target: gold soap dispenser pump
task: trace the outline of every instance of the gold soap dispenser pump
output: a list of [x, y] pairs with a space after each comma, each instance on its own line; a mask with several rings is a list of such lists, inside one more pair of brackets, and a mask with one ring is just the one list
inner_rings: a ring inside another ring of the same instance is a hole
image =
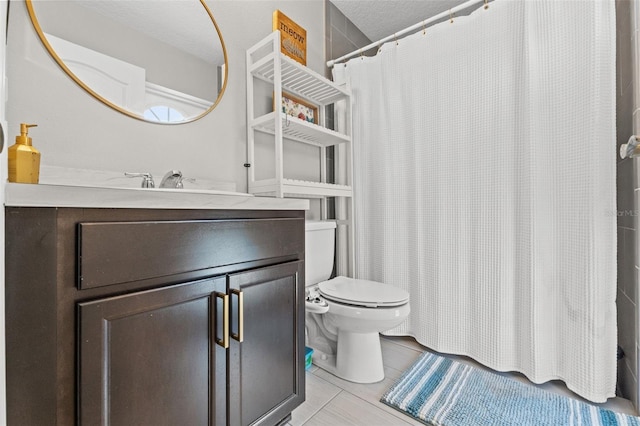
[[38, 126], [35, 124], [31, 124], [21, 123], [20, 128], [20, 135], [16, 137], [16, 143], [8, 149], [8, 176], [9, 182], [26, 183], [39, 183], [40, 158], [41, 154], [37, 149], [32, 146], [32, 138], [28, 136], [28, 128]]

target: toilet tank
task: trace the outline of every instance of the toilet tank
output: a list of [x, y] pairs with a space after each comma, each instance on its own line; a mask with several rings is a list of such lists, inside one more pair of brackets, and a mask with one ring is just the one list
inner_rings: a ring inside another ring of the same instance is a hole
[[329, 279], [333, 269], [334, 259], [336, 223], [333, 221], [314, 221], [306, 220], [305, 225], [305, 285], [309, 286]]

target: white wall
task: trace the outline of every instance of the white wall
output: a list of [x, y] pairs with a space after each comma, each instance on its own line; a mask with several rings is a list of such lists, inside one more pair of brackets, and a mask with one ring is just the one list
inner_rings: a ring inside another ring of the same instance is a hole
[[30, 131], [34, 144], [42, 153], [42, 165], [114, 171], [148, 171], [159, 177], [169, 169], [178, 169], [188, 176], [220, 181], [235, 181], [238, 191], [247, 191], [246, 170], [243, 166], [246, 156], [245, 50], [271, 32], [272, 12], [278, 8], [306, 29], [308, 41], [308, 66], [320, 73], [324, 73], [324, 16], [322, 0], [256, 1], [233, 0], [217, 1], [209, 0], [207, 3], [218, 23], [226, 45], [229, 60], [227, 89], [219, 105], [212, 113], [193, 123], [169, 126], [147, 123], [130, 118], [112, 110], [87, 94], [60, 69], [41, 43], [32, 25], [23, 2], [12, 2], [9, 20], [9, 33], [7, 57], [8, 90], [9, 94], [7, 114], [10, 135], [12, 140], [21, 122], [37, 123], [38, 127]]

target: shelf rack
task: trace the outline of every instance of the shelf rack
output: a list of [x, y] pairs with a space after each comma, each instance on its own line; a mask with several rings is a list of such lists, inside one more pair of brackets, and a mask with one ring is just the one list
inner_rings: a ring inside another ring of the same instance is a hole
[[[326, 148], [342, 144], [348, 145], [348, 157], [350, 162], [351, 142], [350, 135], [326, 128], [324, 110], [326, 106], [344, 100], [350, 102], [350, 92], [290, 58], [280, 52], [280, 31], [275, 31], [247, 51], [247, 96], [249, 180], [248, 185], [249, 192], [256, 195], [283, 197], [316, 198], [323, 197], [352, 197], [350, 172], [344, 184], [335, 184], [326, 182]], [[255, 79], [263, 81], [273, 86], [273, 105], [282, 105], [282, 92], [284, 91], [302, 99], [318, 108], [319, 123], [311, 123], [278, 111], [255, 116]], [[320, 181], [314, 182], [289, 179], [284, 177], [284, 139], [320, 147]], [[275, 177], [256, 181], [254, 168], [266, 159], [255, 159], [255, 132], [261, 132], [274, 136], [275, 148]]]
[[[246, 51], [247, 106], [248, 192], [260, 196], [303, 198], [320, 200], [322, 219], [327, 219], [327, 197], [336, 197], [337, 241], [336, 265], [338, 274], [352, 276], [353, 266], [353, 213], [351, 117], [351, 94], [348, 88], [338, 85], [280, 52], [280, 31], [275, 31]], [[284, 177], [284, 139], [318, 147], [320, 168], [318, 181], [292, 179]], [[256, 179], [256, 169], [270, 158], [256, 158], [255, 143], [257, 133], [273, 135], [274, 147], [274, 163], [275, 176], [264, 179]], [[282, 105], [283, 91], [319, 108], [317, 123], [313, 123], [285, 114], [278, 106]], [[342, 132], [328, 129], [325, 114], [326, 106], [344, 101], [346, 131]], [[256, 81], [272, 87], [273, 99], [270, 112], [256, 114], [256, 107], [266, 106], [270, 99], [263, 103], [257, 103], [256, 98], [268, 96], [268, 92], [261, 92], [256, 89]], [[326, 151], [327, 147], [335, 147], [334, 161], [339, 183], [328, 183], [326, 175]]]

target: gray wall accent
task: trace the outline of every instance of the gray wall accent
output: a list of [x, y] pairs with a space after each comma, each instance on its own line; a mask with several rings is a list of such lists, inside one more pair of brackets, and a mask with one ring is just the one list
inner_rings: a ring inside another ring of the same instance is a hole
[[[325, 54], [327, 60], [335, 59], [343, 55], [370, 44], [371, 42], [338, 8], [327, 0], [325, 0]], [[335, 151], [334, 147], [327, 149], [327, 177], [329, 182], [335, 182]], [[333, 106], [328, 106], [326, 115], [328, 127], [334, 130], [333, 111]], [[330, 218], [335, 218], [335, 200], [331, 199], [328, 202], [328, 213]], [[332, 72], [331, 68], [325, 67], [326, 77], [332, 80]]]
[[[9, 141], [19, 132], [19, 122], [36, 122], [40, 126], [30, 132], [35, 146], [42, 152], [42, 165], [108, 171], [148, 171], [159, 177], [171, 169], [180, 169], [185, 176], [217, 181], [235, 182], [238, 191], [247, 191], [247, 172], [243, 165], [246, 160], [246, 49], [272, 32], [272, 11], [279, 9], [307, 30], [308, 46], [307, 50], [308, 66], [320, 74], [325, 71], [323, 16], [324, 12], [324, 0], [248, 0], [244, 1], [210, 1], [208, 5], [216, 19], [225, 41], [229, 60], [227, 89], [220, 103], [214, 111], [196, 122], [170, 126], [149, 123], [133, 119], [111, 109], [87, 94], [60, 69], [43, 46], [30, 22], [24, 2], [12, 2], [9, 24], [9, 33], [7, 53], [8, 103], [7, 113]], [[306, 158], [296, 159], [297, 164], [305, 165]]]
[[[637, 296], [636, 224], [637, 212], [634, 200], [634, 189], [638, 187], [634, 177], [634, 163], [636, 159], [621, 159], [617, 155], [617, 200], [618, 268], [617, 303], [618, 341], [625, 353], [624, 359], [618, 362], [618, 393], [629, 400], [638, 408], [637, 326]], [[616, 104], [617, 130], [617, 141], [616, 148], [627, 141], [634, 131], [632, 121], [634, 106], [633, 44], [636, 34], [632, 20], [632, 2], [628, 0], [616, 0], [617, 40], [616, 64], [617, 76], [616, 82], [617, 100]]]
[[[325, 14], [325, 44], [327, 60], [335, 59], [344, 55], [352, 52], [373, 42], [367, 38], [338, 8], [327, 0], [325, 0], [326, 5]], [[326, 68], [327, 77], [331, 79], [331, 69]], [[372, 52], [365, 52], [370, 55], [375, 54], [375, 50]]]

